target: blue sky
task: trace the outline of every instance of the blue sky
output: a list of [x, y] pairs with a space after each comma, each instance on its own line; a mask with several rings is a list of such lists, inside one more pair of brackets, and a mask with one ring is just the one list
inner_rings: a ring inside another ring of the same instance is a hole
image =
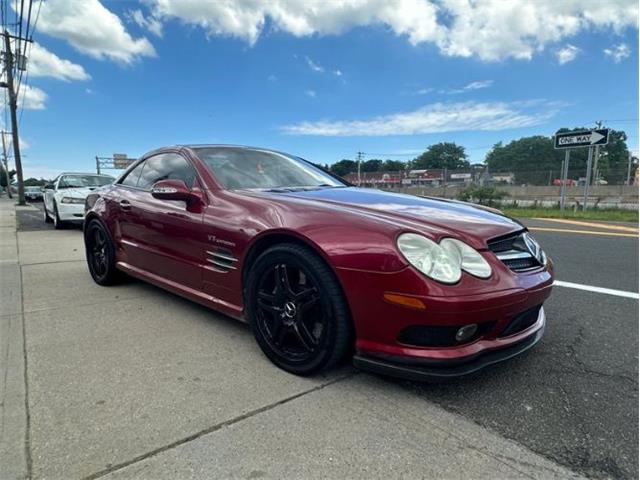
[[356, 1], [347, 8], [337, 8], [328, 1], [309, 8], [311, 2], [273, 1], [256, 8], [256, 3], [164, 0], [117, 2], [50, 0], [42, 8], [34, 37], [37, 44], [30, 56], [30, 72], [21, 123], [26, 176], [51, 176], [62, 170], [94, 170], [94, 156], [121, 152], [136, 156], [159, 146], [177, 143], [235, 143], [278, 148], [325, 164], [352, 157], [361, 149], [370, 158], [410, 159], [432, 143], [450, 140], [465, 146], [472, 161], [481, 162], [492, 144], [534, 134], [551, 135], [558, 127], [591, 126], [602, 119], [607, 127], [627, 130], [631, 149], [638, 151], [638, 55], [637, 2], [613, 1], [606, 10], [588, 9], [590, 2], [521, 2], [521, 10], [512, 8], [517, 2], [493, 3], [464, 7], [463, 2], [408, 0], [394, 2]]

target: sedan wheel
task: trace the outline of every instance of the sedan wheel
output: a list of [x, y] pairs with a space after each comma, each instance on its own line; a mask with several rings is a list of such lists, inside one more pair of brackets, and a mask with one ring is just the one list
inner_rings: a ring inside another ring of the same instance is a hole
[[292, 373], [306, 375], [331, 367], [345, 355], [351, 340], [351, 322], [343, 295], [333, 273], [325, 263], [311, 251], [298, 245], [284, 244], [269, 249], [257, 259], [249, 274], [248, 311], [255, 337], [263, 351], [276, 365]]
[[52, 222], [52, 218], [49, 215], [46, 207], [46, 203], [43, 202], [44, 220], [45, 223], [50, 223]]
[[60, 229], [64, 228], [65, 224], [64, 222], [60, 220], [57, 205], [54, 200], [53, 224], [55, 229]]
[[87, 262], [90, 273], [95, 282], [101, 285], [110, 285], [118, 282], [121, 277], [120, 273], [115, 266], [115, 250], [109, 234], [100, 222], [94, 219], [90, 221], [89, 225], [86, 227], [84, 237]]

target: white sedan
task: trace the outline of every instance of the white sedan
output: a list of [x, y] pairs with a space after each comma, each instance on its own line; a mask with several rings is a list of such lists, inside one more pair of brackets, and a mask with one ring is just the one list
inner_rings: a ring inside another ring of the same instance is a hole
[[61, 173], [53, 182], [45, 185], [44, 196], [44, 221], [48, 223], [53, 222], [56, 229], [61, 229], [66, 223], [81, 223], [84, 218], [84, 206], [86, 197], [93, 191], [111, 183], [115, 180], [112, 176], [87, 173]]

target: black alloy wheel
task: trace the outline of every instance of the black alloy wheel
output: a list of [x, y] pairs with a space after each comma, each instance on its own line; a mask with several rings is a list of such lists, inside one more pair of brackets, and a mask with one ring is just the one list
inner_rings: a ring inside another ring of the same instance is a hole
[[298, 375], [308, 375], [331, 367], [345, 355], [351, 341], [351, 321], [342, 292], [333, 273], [323, 260], [307, 248], [294, 244], [283, 244], [270, 248], [258, 258], [248, 275], [247, 304], [249, 317], [256, 339], [264, 353], [280, 368]]
[[109, 234], [100, 221], [93, 219], [89, 223], [85, 230], [84, 237], [87, 262], [90, 273], [95, 282], [101, 285], [110, 285], [116, 283], [120, 280], [121, 275], [115, 266], [115, 250]]

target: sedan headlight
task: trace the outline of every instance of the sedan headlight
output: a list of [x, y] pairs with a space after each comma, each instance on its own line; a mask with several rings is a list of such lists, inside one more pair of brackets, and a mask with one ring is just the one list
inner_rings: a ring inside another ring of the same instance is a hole
[[61, 203], [72, 204], [83, 204], [85, 203], [85, 199], [83, 198], [63, 197], [61, 201]]
[[421, 235], [409, 233], [406, 233], [399, 236], [397, 242], [398, 248], [410, 264], [429, 277], [440, 282], [452, 284], [458, 282], [461, 277], [461, 269], [455, 258], [449, 255], [441, 246], [429, 239]]
[[491, 267], [481, 254], [465, 243], [455, 239], [446, 238], [440, 241], [440, 246], [450, 255], [456, 258], [460, 265], [461, 269], [479, 278], [487, 278], [491, 276]]
[[429, 277], [440, 282], [450, 284], [456, 283], [461, 278], [462, 270], [480, 278], [488, 278], [491, 274], [491, 267], [481, 255], [473, 248], [461, 241], [449, 238], [445, 238], [438, 244], [420, 234], [406, 233], [399, 236], [397, 242], [398, 248], [410, 264]]

